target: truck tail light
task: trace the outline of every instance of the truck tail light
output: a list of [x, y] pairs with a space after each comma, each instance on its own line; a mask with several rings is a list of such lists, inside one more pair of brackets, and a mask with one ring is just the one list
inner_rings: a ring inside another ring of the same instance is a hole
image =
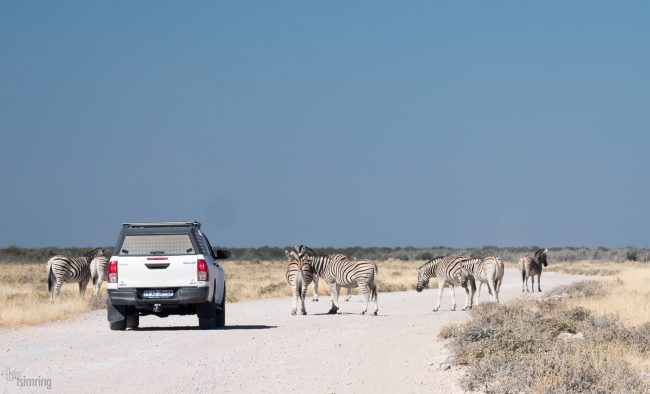
[[198, 259], [197, 262], [197, 277], [198, 281], [208, 281], [209, 279], [208, 267], [206, 261], [202, 259]]
[[118, 268], [117, 261], [113, 260], [109, 262], [108, 271], [108, 283], [117, 283], [118, 281]]

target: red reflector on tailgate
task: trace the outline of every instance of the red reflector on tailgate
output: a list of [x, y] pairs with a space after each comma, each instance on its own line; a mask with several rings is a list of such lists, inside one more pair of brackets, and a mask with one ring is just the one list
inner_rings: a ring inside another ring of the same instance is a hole
[[161, 261], [162, 260], [168, 260], [168, 258], [166, 257], [148, 257], [147, 260]]

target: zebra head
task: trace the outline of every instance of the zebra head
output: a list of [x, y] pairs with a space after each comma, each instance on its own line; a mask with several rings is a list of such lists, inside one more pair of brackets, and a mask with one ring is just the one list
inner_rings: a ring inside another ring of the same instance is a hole
[[416, 290], [417, 292], [421, 292], [424, 288], [428, 287], [430, 276], [427, 271], [425, 266], [427, 265], [425, 264], [417, 269], [418, 273], [418, 281], [416, 286]]
[[535, 252], [534, 257], [535, 259], [545, 267], [548, 265], [547, 259], [547, 255], [548, 249], [540, 249]]
[[294, 262], [300, 262], [300, 259], [298, 253], [294, 250], [290, 250], [292, 251], [285, 250], [285, 255], [287, 256], [289, 263]]
[[309, 262], [316, 254], [314, 250], [310, 248], [305, 245], [294, 246], [295, 251], [296, 251], [298, 256], [301, 261], [304, 260]]
[[470, 276], [471, 275], [469, 271], [464, 268], [463, 268], [456, 274], [456, 278], [462, 287], [466, 287]]

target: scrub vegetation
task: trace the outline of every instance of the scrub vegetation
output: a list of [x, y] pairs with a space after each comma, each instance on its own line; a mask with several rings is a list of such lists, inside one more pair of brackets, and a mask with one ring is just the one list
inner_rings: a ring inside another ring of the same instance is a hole
[[647, 284], [650, 279], [650, 267], [644, 264], [607, 264], [616, 267], [605, 270], [597, 264], [581, 263], [577, 273], [610, 273], [614, 277], [601, 280], [580, 282], [556, 288], [541, 300], [518, 300], [499, 305], [491, 303], [481, 304], [470, 312], [470, 321], [447, 327], [440, 332], [440, 337], [449, 340], [455, 355], [455, 363], [466, 367], [466, 375], [459, 383], [463, 389], [491, 393], [554, 392], [610, 392], [621, 393], [650, 391], [650, 312], [648, 307], [650, 296]]

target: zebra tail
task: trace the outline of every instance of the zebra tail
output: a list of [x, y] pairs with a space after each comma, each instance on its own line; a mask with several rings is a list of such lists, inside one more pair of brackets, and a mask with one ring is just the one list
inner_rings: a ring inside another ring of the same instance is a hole
[[378, 275], [378, 268], [376, 264], [375, 263], [374, 270], [373, 281], [374, 287], [373, 285], [371, 296], [371, 300], [376, 302], [377, 298]]
[[48, 292], [50, 292], [51, 294], [53, 287], [53, 279], [52, 265], [51, 261], [48, 261], [47, 268], [47, 276], [48, 276], [47, 280], [48, 288]]

